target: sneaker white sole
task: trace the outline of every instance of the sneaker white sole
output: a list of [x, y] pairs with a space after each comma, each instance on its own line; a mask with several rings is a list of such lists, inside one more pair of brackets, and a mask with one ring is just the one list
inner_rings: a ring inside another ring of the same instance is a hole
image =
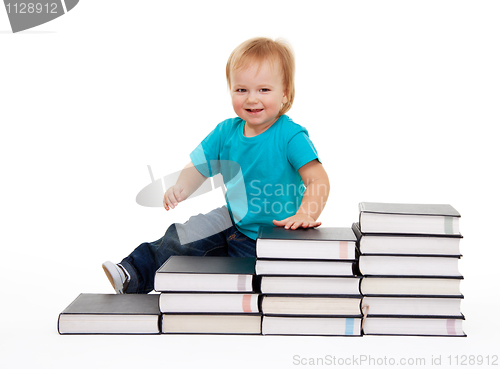
[[124, 282], [120, 272], [117, 265], [109, 261], [108, 261], [104, 263], [103, 262], [102, 267], [106, 275], [112, 286], [117, 294], [123, 294], [123, 284]]

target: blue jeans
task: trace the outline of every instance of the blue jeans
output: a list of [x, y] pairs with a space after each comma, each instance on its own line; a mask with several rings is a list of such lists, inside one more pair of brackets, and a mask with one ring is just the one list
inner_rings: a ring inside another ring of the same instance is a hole
[[[205, 215], [201, 214], [192, 217], [184, 224], [172, 224], [167, 230], [164, 236], [158, 240], [150, 243], [142, 243], [128, 256], [123, 259], [120, 264], [125, 268], [130, 275], [130, 282], [125, 293], [148, 293], [153, 290], [155, 272], [171, 255], [212, 256], [248, 257], [255, 257], [255, 245], [256, 241], [239, 232], [231, 220], [226, 206], [212, 211]], [[207, 234], [211, 236], [201, 238]]]

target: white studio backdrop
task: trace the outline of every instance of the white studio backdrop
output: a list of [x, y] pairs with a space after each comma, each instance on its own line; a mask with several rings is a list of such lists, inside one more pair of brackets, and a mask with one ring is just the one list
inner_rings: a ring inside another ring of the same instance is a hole
[[[499, 246], [495, 235], [498, 222], [498, 142], [500, 66], [500, 5], [494, 1], [256, 1], [249, 3], [232, 1], [192, 2], [110, 0], [105, 2], [81, 1], [71, 12], [47, 24], [13, 35], [5, 12], [0, 8], [0, 152], [2, 159], [1, 213], [4, 225], [1, 232], [3, 289], [0, 319], [4, 338], [0, 360], [2, 367], [87, 367], [163, 365], [179, 368], [199, 364], [209, 367], [293, 367], [311, 365], [309, 358], [361, 355], [399, 358], [426, 357], [426, 367], [442, 358], [442, 366], [448, 366], [448, 356], [500, 355], [494, 332], [500, 328], [493, 314], [498, 301], [495, 282]], [[220, 121], [234, 116], [225, 80], [225, 63], [231, 51], [241, 42], [253, 36], [281, 37], [291, 43], [296, 55], [296, 100], [288, 116], [307, 128], [328, 173], [332, 188], [328, 204], [320, 219], [324, 226], [350, 226], [357, 218], [359, 201], [434, 203], [450, 203], [461, 213], [462, 261], [465, 325], [466, 339], [370, 337], [359, 338], [188, 336], [134, 337], [126, 336], [58, 336], [56, 328], [57, 315], [81, 292], [113, 293], [99, 265], [106, 260], [119, 261], [143, 241], [152, 241], [162, 236], [168, 225], [224, 204], [221, 190], [187, 201], [171, 212], [137, 205], [134, 196], [151, 181], [148, 164], [157, 178], [179, 170], [189, 161], [189, 154]]]

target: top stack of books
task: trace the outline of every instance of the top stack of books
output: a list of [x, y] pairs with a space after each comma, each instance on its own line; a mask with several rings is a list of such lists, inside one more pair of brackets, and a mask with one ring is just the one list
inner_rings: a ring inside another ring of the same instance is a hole
[[354, 273], [357, 259], [356, 238], [351, 228], [324, 228], [288, 230], [276, 227], [261, 227], [258, 235], [256, 247], [256, 273], [261, 283], [261, 310], [263, 314], [262, 335], [326, 335], [359, 336], [361, 332], [361, 311], [360, 307], [361, 297], [359, 289], [360, 279]]
[[451, 205], [435, 204], [404, 204], [363, 202], [359, 204], [360, 216], [359, 223], [354, 223], [352, 228], [357, 237], [360, 252], [359, 267], [362, 275], [361, 290], [363, 297], [362, 308], [366, 318], [363, 324], [363, 332], [367, 335], [396, 335], [465, 336], [462, 329], [463, 315], [460, 310], [460, 303], [463, 296], [460, 292], [460, 282], [463, 278], [458, 269], [458, 262], [460, 258], [459, 243], [462, 237], [459, 230], [459, 221], [460, 215]]

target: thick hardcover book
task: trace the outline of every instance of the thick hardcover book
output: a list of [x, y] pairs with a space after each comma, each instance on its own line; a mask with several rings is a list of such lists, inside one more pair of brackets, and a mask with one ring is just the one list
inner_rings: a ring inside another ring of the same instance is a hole
[[362, 277], [360, 291], [365, 296], [401, 296], [406, 297], [410, 296], [429, 297], [429, 296], [463, 298], [460, 289], [461, 278], [429, 278], [397, 277]]
[[353, 276], [355, 271], [354, 267], [355, 261], [311, 260], [302, 260], [280, 259], [257, 259], [255, 269], [257, 275], [286, 275], [335, 276]]
[[60, 334], [158, 334], [160, 313], [158, 304], [159, 294], [81, 294], [59, 315], [58, 324], [58, 330]]
[[162, 333], [175, 334], [220, 334], [261, 335], [261, 326], [262, 316], [258, 314], [171, 314], [163, 314], [162, 319]]
[[358, 239], [358, 247], [361, 254], [365, 254], [380, 255], [384, 254], [391, 255], [416, 255], [439, 256], [450, 256], [461, 257], [459, 246], [462, 236], [434, 235], [379, 234], [364, 234], [360, 232], [359, 223], [353, 223], [352, 228]]
[[305, 276], [263, 276], [261, 282], [261, 292], [264, 294], [307, 294], [312, 295], [316, 294], [321, 295], [360, 295], [360, 277], [327, 277]]
[[356, 256], [356, 238], [353, 232], [350, 228], [330, 228], [326, 227], [290, 230], [280, 227], [260, 227], [256, 245], [257, 258], [299, 259], [351, 260], [355, 260]]
[[435, 257], [419, 256], [367, 255], [361, 255], [359, 259], [359, 269], [361, 274], [371, 276], [409, 276], [432, 277], [450, 277], [461, 278], [462, 276], [458, 269], [458, 264], [459, 258], [455, 257]]
[[368, 335], [384, 335], [407, 336], [445, 336], [466, 337], [465, 333], [463, 332], [462, 323], [464, 319], [463, 315], [459, 318], [449, 318], [437, 317], [421, 318], [391, 317], [367, 317], [363, 324], [363, 334]]
[[450, 205], [446, 204], [407, 204], [385, 203], [362, 202], [359, 204], [360, 218], [359, 220], [361, 233], [414, 234], [443, 235], [451, 235], [460, 236], [459, 225], [460, 213]]
[[362, 309], [368, 317], [377, 316], [437, 316], [457, 319], [461, 318], [462, 314], [460, 308], [461, 298], [446, 298], [424, 297], [368, 297], [364, 296], [362, 303]]
[[213, 256], [209, 257], [195, 256], [171, 256], [157, 271], [155, 275], [155, 290], [161, 292], [171, 291], [186, 292], [253, 292], [253, 288], [252, 284], [255, 271], [255, 258], [235, 257], [219, 257]]
[[259, 294], [253, 293], [172, 293], [161, 293], [159, 303], [161, 313], [252, 313], [259, 313], [258, 302]]
[[334, 336], [361, 336], [361, 318], [318, 317], [276, 316], [264, 316], [262, 323], [262, 335], [289, 335]]
[[335, 296], [315, 295], [263, 295], [261, 299], [261, 309], [263, 314], [267, 316], [271, 316], [275, 315], [280, 316], [327, 316], [348, 317], [359, 318], [362, 316], [361, 311], [361, 304], [362, 296], [347, 296], [339, 295]]

